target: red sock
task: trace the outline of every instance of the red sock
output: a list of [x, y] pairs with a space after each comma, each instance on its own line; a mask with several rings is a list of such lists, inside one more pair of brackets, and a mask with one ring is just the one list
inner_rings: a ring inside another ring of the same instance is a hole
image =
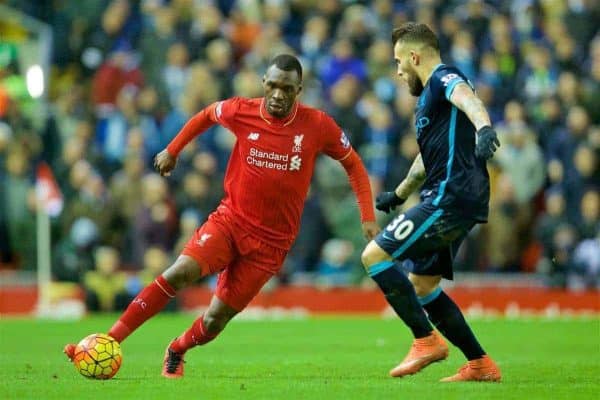
[[206, 344], [216, 338], [220, 332], [213, 333], [209, 333], [205, 327], [203, 321], [203, 315], [196, 320], [194, 322], [191, 327], [187, 330], [178, 338], [171, 343], [170, 348], [174, 351], [181, 354], [185, 353], [189, 349], [195, 346]]
[[160, 274], [152, 283], [142, 290], [134, 300], [129, 305], [119, 319], [111, 328], [107, 333], [119, 342], [124, 340], [134, 331], [147, 320], [162, 310], [173, 297], [175, 297], [176, 291]]

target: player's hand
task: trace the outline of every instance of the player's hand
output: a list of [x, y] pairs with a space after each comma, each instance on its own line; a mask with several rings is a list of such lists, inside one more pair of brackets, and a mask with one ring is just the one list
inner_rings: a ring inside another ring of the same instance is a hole
[[477, 141], [476, 145], [475, 152], [476, 157], [486, 160], [488, 160], [493, 157], [493, 155], [497, 148], [500, 147], [500, 143], [497, 137], [495, 130], [491, 127], [486, 125], [481, 128], [477, 131]]
[[154, 163], [154, 168], [159, 172], [161, 176], [169, 176], [171, 171], [175, 168], [177, 159], [168, 153], [167, 149], [165, 149], [159, 153], [155, 156]]
[[407, 200], [401, 198], [396, 195], [395, 191], [390, 191], [388, 192], [382, 192], [377, 195], [376, 200], [376, 208], [381, 211], [388, 213], [396, 207], [404, 203]]
[[367, 221], [369, 222], [363, 222], [362, 225], [362, 229], [364, 237], [369, 241], [370, 241], [379, 233], [380, 229], [380, 228], [376, 222], [372, 221]]

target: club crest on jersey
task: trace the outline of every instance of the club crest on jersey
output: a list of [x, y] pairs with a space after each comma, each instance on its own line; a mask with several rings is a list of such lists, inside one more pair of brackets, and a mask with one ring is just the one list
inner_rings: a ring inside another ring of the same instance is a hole
[[293, 152], [298, 153], [302, 151], [302, 141], [304, 137], [303, 133], [299, 135], [295, 135], [294, 138]]
[[342, 131], [340, 138], [340, 141], [343, 147], [344, 148], [346, 149], [350, 147], [350, 142], [348, 138], [345, 133], [345, 132]]

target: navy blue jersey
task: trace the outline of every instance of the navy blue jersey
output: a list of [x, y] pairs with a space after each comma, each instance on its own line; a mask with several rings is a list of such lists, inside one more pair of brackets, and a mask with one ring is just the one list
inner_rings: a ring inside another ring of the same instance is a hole
[[427, 177], [421, 192], [423, 198], [431, 201], [434, 206], [460, 213], [464, 216], [473, 218], [478, 221], [486, 221], [488, 213], [489, 191], [489, 179], [485, 160], [477, 159], [474, 153], [476, 134], [475, 128], [466, 115], [451, 103], [449, 99], [455, 86], [462, 81], [472, 86], [464, 74], [454, 67], [440, 64], [433, 72], [418, 100], [415, 112], [415, 122], [418, 142]]

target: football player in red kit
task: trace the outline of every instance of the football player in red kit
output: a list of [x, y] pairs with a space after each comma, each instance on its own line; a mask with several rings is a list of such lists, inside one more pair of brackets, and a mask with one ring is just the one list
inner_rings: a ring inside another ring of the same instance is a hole
[[[216, 291], [206, 312], [195, 321], [190, 328], [169, 344], [166, 350], [162, 374], [166, 377], [175, 378], [183, 376], [183, 356], [192, 347], [205, 344], [214, 339], [234, 316], [245, 308], [270, 278], [278, 272], [298, 232], [301, 215], [318, 155], [323, 153], [339, 161], [345, 169], [359, 205], [364, 236], [370, 241], [380, 231], [375, 221], [371, 190], [367, 173], [358, 154], [353, 150], [345, 134], [328, 114], [299, 103], [296, 99], [302, 88], [302, 68], [297, 58], [290, 55], [279, 55], [273, 59], [263, 78], [264, 98], [233, 98], [212, 104], [191, 118], [168, 146], [155, 157], [155, 168], [165, 177], [175, 168], [178, 155], [185, 145], [212, 125], [219, 124], [233, 132], [237, 139], [229, 160], [224, 183], [225, 196], [218, 207], [191, 238], [174, 264], [138, 295], [107, 333], [120, 343], [143, 323], [161, 310], [178, 290], [207, 275], [219, 273]], [[72, 356], [74, 345], [67, 345], [64, 350], [68, 356]]]

